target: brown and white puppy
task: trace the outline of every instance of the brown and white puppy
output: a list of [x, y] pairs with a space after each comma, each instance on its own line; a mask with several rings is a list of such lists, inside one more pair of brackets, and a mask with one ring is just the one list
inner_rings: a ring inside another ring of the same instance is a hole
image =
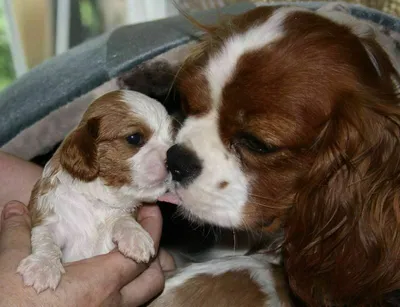
[[94, 101], [89, 107], [78, 126], [64, 141], [50, 161], [45, 166], [42, 177], [35, 186], [29, 206], [33, 220], [32, 239], [32, 254], [23, 260], [17, 270], [22, 276], [26, 285], [33, 286], [37, 292], [56, 288], [64, 271], [62, 263], [74, 261], [109, 252], [117, 246], [120, 252], [138, 262], [148, 262], [155, 253], [153, 242], [150, 236], [137, 222], [132, 215], [142, 202], [151, 202], [166, 191], [170, 177], [165, 167], [166, 151], [171, 144], [171, 121], [164, 107], [156, 101], [140, 93], [120, 90], [108, 93]]
[[[285, 266], [292, 290], [309, 306], [380, 306], [385, 295], [400, 288], [400, 112], [398, 92], [399, 74], [393, 47], [371, 24], [358, 20], [332, 7], [313, 12], [304, 9], [261, 7], [214, 27], [203, 26], [206, 33], [197, 48], [182, 67], [178, 80], [187, 118], [177, 135], [176, 144], [167, 151], [167, 164], [174, 180], [175, 190], [160, 199], [178, 203], [183, 213], [190, 217], [228, 228], [244, 229], [261, 235], [282, 228], [285, 234], [282, 244]], [[175, 292], [167, 280], [166, 290], [160, 299]], [[212, 291], [203, 291], [203, 297], [210, 295]]]

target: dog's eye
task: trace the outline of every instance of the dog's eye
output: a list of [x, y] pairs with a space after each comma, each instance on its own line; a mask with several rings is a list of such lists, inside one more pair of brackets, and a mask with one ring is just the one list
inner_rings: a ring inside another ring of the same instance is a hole
[[276, 152], [279, 148], [275, 146], [270, 144], [265, 143], [254, 136], [248, 133], [244, 133], [239, 136], [239, 141], [238, 143], [243, 146], [250, 151], [260, 154], [264, 154]]
[[142, 145], [144, 140], [143, 135], [139, 133], [134, 133], [136, 134], [129, 135], [126, 139], [129, 144], [133, 145], [138, 146]]

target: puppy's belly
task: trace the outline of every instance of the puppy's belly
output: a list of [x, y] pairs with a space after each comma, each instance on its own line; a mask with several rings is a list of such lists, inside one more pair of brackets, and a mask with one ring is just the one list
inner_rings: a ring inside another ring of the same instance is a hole
[[91, 238], [85, 237], [78, 237], [72, 242], [66, 245], [63, 250], [63, 256], [62, 260], [65, 264], [65, 262], [71, 262], [80, 260], [88, 258], [107, 253], [114, 249], [116, 245], [112, 242], [110, 234], [105, 237], [106, 238], [99, 237], [96, 243], [94, 245]]
[[107, 253], [114, 249], [115, 245], [112, 240], [111, 230], [111, 226], [104, 223], [97, 225], [85, 225], [84, 229], [76, 225], [71, 226], [66, 223], [59, 223], [53, 233], [56, 241], [62, 248], [62, 254], [63, 252], [62, 261], [65, 262], [71, 262], [80, 260]]

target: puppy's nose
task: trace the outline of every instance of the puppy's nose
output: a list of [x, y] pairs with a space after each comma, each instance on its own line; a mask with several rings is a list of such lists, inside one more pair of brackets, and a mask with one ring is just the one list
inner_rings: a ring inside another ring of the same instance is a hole
[[167, 152], [167, 158], [166, 162], [168, 170], [172, 175], [173, 180], [179, 182], [183, 184], [187, 184], [198, 176], [200, 175], [202, 167], [200, 160], [194, 152], [187, 148], [181, 145], [177, 144], [169, 148]]

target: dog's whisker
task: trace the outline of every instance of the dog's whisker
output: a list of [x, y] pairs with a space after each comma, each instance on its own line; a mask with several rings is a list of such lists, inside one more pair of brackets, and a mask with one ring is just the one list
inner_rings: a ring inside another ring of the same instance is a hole
[[[279, 200], [278, 198], [273, 198], [265, 196], [252, 193], [248, 193], [248, 195], [259, 199], [271, 201], [275, 201], [275, 202]], [[284, 199], [283, 195], [280, 199]]]
[[276, 210], [277, 209], [288, 209], [292, 207], [289, 205], [282, 205], [282, 204], [278, 202], [274, 202], [276, 203], [270, 205], [262, 203], [252, 201], [251, 204], [253, 204], [257, 206], [267, 208]]

